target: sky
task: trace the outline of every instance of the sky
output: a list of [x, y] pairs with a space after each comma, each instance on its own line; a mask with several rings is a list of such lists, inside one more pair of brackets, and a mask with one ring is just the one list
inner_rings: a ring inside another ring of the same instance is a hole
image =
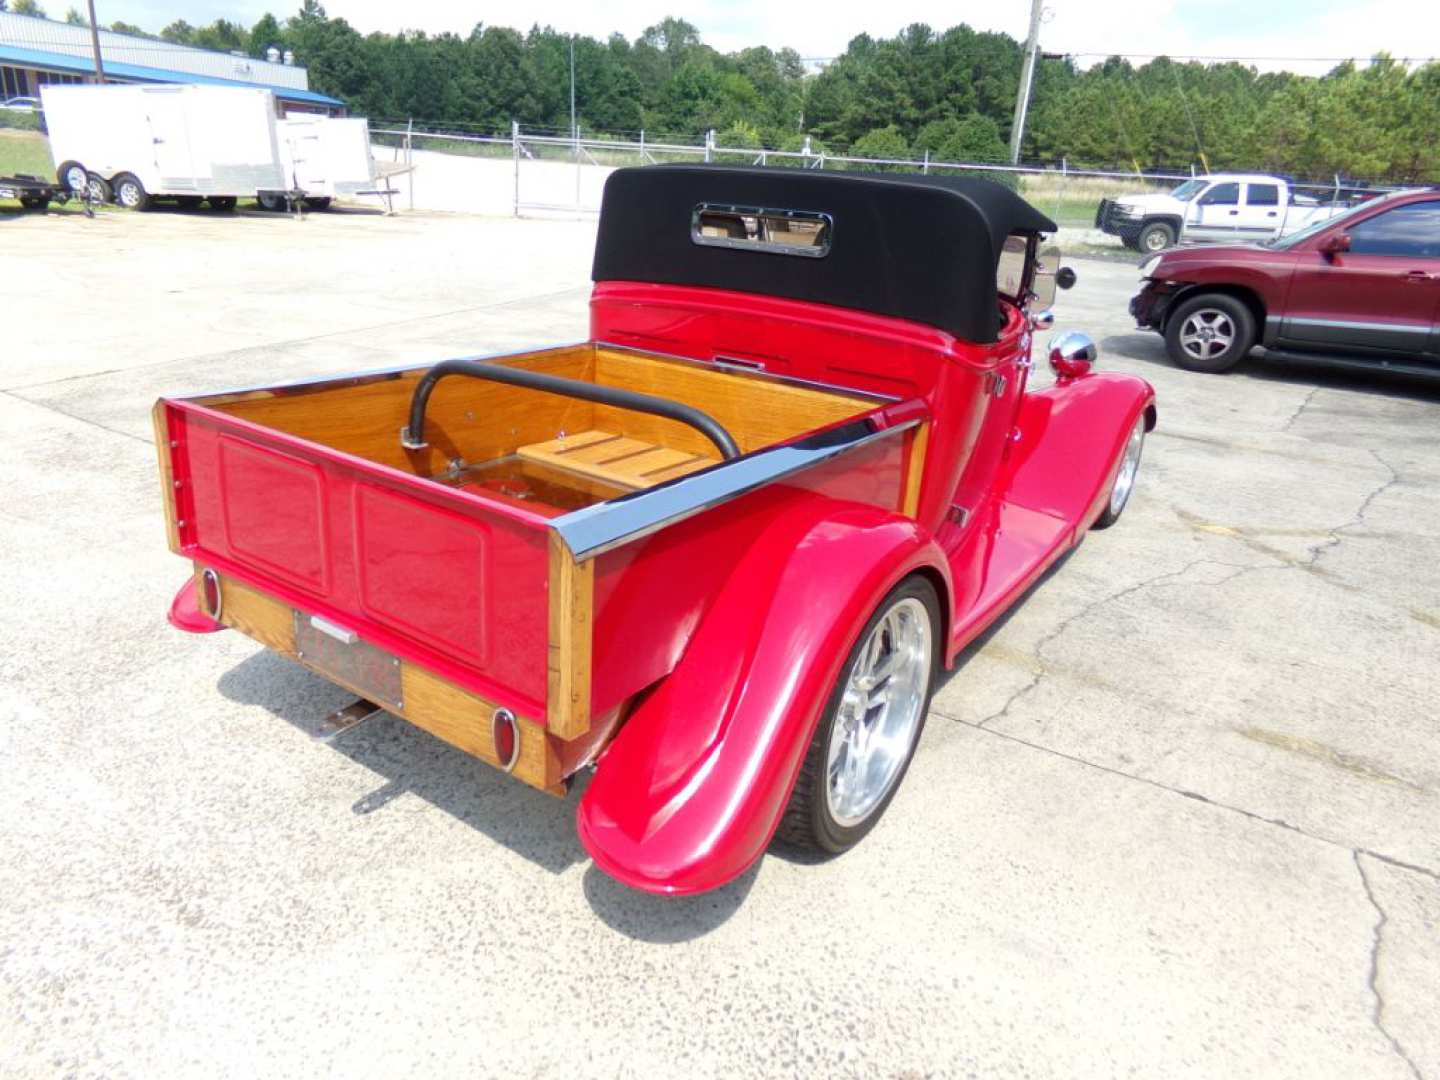
[[[843, 52], [849, 39], [861, 32], [887, 38], [912, 22], [924, 22], [939, 30], [963, 21], [976, 29], [1002, 31], [1023, 39], [1027, 29], [1030, 0], [901, 0], [878, 4], [871, 0], [792, 0], [788, 3], [771, 0], [612, 0], [604, 4], [578, 4], [544, 0], [503, 0], [482, 4], [457, 0], [322, 0], [329, 16], [344, 18], [362, 32], [410, 29], [467, 34], [477, 21], [525, 29], [536, 22], [602, 39], [617, 30], [632, 39], [670, 13], [697, 25], [705, 42], [725, 53], [757, 44], [794, 48], [804, 57], [829, 57]], [[1252, 57], [1320, 57], [1319, 62], [1257, 62], [1262, 69], [1286, 68], [1316, 75], [1333, 66], [1328, 57], [1366, 57], [1384, 49], [1396, 56], [1440, 54], [1440, 4], [1428, 0], [1047, 0], [1040, 45], [1046, 50], [1076, 55], [1082, 65], [1108, 53]], [[198, 26], [222, 17], [251, 26], [267, 9], [283, 20], [300, 6], [296, 0], [96, 0], [97, 18], [104, 25], [118, 19], [155, 31], [180, 17]], [[64, 14], [65, 0], [41, 0], [53, 18]]]

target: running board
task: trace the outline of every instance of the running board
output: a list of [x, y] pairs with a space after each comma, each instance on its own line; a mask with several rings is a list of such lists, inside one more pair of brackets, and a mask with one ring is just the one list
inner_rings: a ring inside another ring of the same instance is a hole
[[1308, 365], [1352, 371], [1359, 370], [1379, 370], [1397, 374], [1430, 378], [1440, 377], [1440, 358], [1435, 362], [1396, 360], [1378, 356], [1373, 357], [1349, 354], [1314, 353], [1256, 346], [1251, 353], [1255, 358], [1279, 363]]

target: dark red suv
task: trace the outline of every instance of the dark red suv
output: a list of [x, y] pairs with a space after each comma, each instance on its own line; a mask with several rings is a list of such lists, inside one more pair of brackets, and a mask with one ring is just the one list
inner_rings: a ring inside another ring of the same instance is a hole
[[1397, 193], [1362, 204], [1293, 235], [1255, 245], [1180, 247], [1149, 257], [1140, 264], [1144, 286], [1129, 308], [1140, 327], [1162, 332], [1173, 361], [1190, 371], [1226, 372], [1251, 353], [1263, 359], [1359, 368], [1376, 368], [1440, 378], [1440, 189]]

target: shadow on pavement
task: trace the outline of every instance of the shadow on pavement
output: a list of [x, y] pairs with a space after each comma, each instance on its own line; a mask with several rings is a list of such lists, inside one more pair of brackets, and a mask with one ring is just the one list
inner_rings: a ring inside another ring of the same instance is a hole
[[[574, 831], [574, 798], [559, 799], [530, 788], [398, 718], [384, 713], [313, 749], [317, 753], [338, 752], [384, 779], [382, 784], [354, 804], [354, 814], [376, 814], [401, 795], [415, 795], [551, 873], [559, 873], [588, 858]], [[325, 717], [355, 696], [268, 650], [254, 654], [222, 675], [217, 686], [225, 697], [239, 704], [257, 705], [312, 737]], [[575, 786], [582, 789], [588, 777], [581, 777]]]
[[[1220, 376], [1194, 373], [1196, 379], [1233, 379], [1292, 384], [1304, 388], [1317, 388], [1366, 394], [1374, 396], [1434, 402], [1440, 401], [1440, 364], [1436, 368], [1435, 380], [1389, 372], [1377, 366], [1373, 369], [1339, 369], [1323, 365], [1267, 361], [1251, 357], [1232, 371]], [[1132, 333], [1110, 335], [1101, 340], [1102, 357], [1110, 350], [1140, 362], [1171, 369], [1182, 375], [1186, 374], [1168, 357], [1162, 336], [1152, 332], [1136, 331]]]
[[738, 878], [722, 888], [693, 896], [669, 897], [641, 892], [615, 881], [593, 865], [585, 872], [583, 885], [585, 896], [595, 914], [613, 930], [631, 939], [653, 944], [676, 944], [700, 938], [723, 924], [739, 909], [755, 881], [762, 858]]

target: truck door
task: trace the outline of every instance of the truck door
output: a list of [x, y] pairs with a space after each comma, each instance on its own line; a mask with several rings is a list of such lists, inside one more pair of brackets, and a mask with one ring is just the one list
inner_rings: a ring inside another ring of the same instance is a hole
[[1236, 238], [1241, 204], [1241, 184], [1237, 182], [1221, 182], [1213, 185], [1190, 204], [1186, 215], [1186, 238], [1192, 241], [1207, 242], [1222, 242]]
[[154, 177], [142, 177], [142, 182], [152, 194], [192, 191], [198, 188], [185, 105], [184, 88], [147, 88], [142, 98], [146, 127], [151, 143], [151, 158], [154, 170]]
[[[1381, 353], [1440, 364], [1440, 334], [1436, 325], [1440, 312], [1440, 198], [1397, 206], [1325, 232], [1299, 252], [1281, 335], [1286, 343], [1304, 348], [1337, 352]], [[1351, 251], [1326, 256], [1314, 246], [1341, 230], [1351, 238]]]
[[1282, 192], [1279, 183], [1262, 183], [1250, 182], [1245, 185], [1244, 199], [1237, 218], [1237, 238], [1246, 241], [1257, 241], [1270, 238], [1279, 231], [1281, 223]]

